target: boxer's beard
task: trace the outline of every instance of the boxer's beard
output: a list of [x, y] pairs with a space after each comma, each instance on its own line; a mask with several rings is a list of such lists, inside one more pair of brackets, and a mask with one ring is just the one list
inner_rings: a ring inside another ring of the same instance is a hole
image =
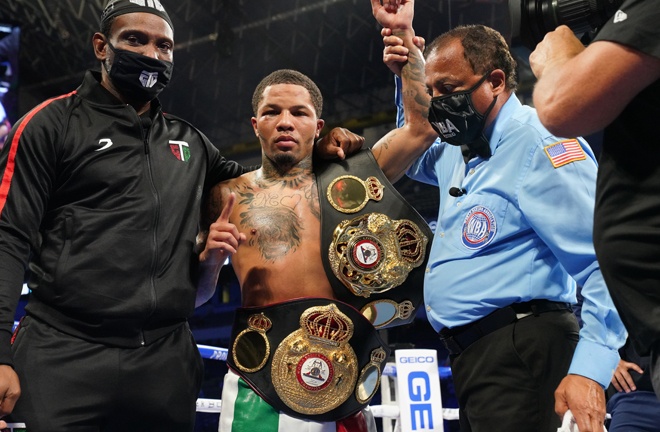
[[296, 162], [294, 158], [291, 154], [287, 153], [277, 153], [273, 158], [274, 165], [279, 169], [286, 169], [292, 167]]

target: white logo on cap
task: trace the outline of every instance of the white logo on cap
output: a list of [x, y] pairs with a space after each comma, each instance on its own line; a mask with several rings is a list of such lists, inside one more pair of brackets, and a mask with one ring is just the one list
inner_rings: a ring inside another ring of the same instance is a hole
[[154, 8], [162, 12], [165, 12], [165, 10], [161, 4], [159, 0], [129, 0], [130, 2], [140, 6], [146, 7], [145, 6]]

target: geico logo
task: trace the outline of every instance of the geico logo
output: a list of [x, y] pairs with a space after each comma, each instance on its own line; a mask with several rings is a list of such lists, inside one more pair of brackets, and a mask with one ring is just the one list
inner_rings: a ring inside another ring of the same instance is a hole
[[431, 398], [430, 389], [430, 379], [429, 375], [425, 372], [421, 371], [411, 372], [408, 376], [408, 384], [409, 396], [412, 402], [417, 402], [427, 401]]
[[433, 422], [432, 407], [430, 403], [419, 403], [429, 401], [431, 397], [430, 378], [426, 372], [421, 371], [411, 372], [408, 376], [408, 391], [411, 402], [410, 406], [411, 422], [411, 426], [412, 430], [425, 429], [428, 421], [428, 429], [433, 429]]
[[419, 356], [417, 357], [402, 357], [398, 360], [402, 363], [434, 363], [435, 360], [433, 356]]

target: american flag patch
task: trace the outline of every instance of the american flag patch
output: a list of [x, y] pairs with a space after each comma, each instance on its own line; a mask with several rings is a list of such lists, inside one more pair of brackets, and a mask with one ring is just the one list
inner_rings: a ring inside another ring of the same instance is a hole
[[570, 139], [557, 142], [547, 146], [544, 149], [554, 168], [558, 168], [572, 162], [586, 159], [586, 155], [577, 139]]

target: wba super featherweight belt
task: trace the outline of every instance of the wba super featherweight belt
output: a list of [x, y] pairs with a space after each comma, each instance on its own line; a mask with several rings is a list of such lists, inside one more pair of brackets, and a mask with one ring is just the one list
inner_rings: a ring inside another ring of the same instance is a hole
[[336, 297], [360, 310], [377, 329], [410, 323], [414, 318], [415, 312], [423, 300], [423, 278], [433, 234], [426, 222], [389, 182], [381, 171], [369, 149], [364, 149], [345, 160], [314, 164], [317, 181], [321, 211], [321, 247], [325, 269]]
[[358, 412], [366, 406], [377, 391], [385, 360], [389, 355], [389, 350], [374, 328], [362, 314], [351, 306], [335, 300], [320, 298], [304, 298], [261, 307], [238, 308], [236, 312], [232, 333], [231, 352], [227, 360], [230, 367], [235, 371], [271, 406], [292, 416], [317, 421], [336, 421]]

